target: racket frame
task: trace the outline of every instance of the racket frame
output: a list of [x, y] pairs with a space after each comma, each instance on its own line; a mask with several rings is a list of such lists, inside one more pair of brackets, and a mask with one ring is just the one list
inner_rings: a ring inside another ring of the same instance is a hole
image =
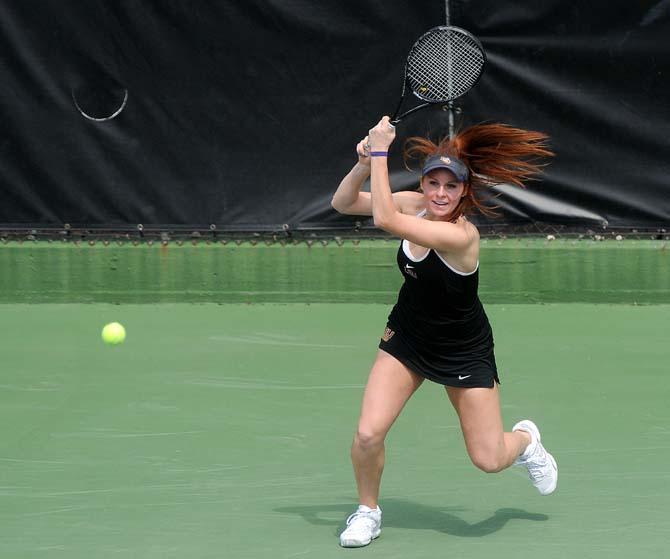
[[[446, 25], [431, 28], [419, 37], [412, 46], [405, 62], [405, 67], [403, 85], [401, 97], [390, 121], [391, 125], [395, 125], [408, 116], [427, 107], [437, 105], [442, 105], [447, 106], [450, 112], [453, 110], [453, 101], [463, 96], [477, 84], [483, 73], [487, 60], [486, 53], [480, 40], [467, 30], [453, 25]], [[464, 35], [474, 43], [479, 50], [482, 56], [482, 62], [477, 75], [475, 79], [468, 89], [464, 91], [460, 94], [446, 99], [428, 99], [412, 88], [409, 83], [408, 68], [410, 59], [419, 47], [425, 37], [436, 32], [453, 31]], [[399, 115], [400, 109], [407, 95], [407, 88], [411, 91], [415, 97], [425, 102]]]

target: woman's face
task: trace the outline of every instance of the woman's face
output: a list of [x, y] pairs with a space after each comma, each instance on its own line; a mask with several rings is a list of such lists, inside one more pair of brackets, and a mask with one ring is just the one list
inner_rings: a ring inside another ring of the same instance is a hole
[[461, 183], [452, 172], [446, 169], [436, 169], [426, 174], [421, 180], [421, 184], [423, 192], [425, 205], [427, 212], [436, 218], [443, 218], [449, 216], [457, 207], [465, 191], [465, 187], [462, 181]]

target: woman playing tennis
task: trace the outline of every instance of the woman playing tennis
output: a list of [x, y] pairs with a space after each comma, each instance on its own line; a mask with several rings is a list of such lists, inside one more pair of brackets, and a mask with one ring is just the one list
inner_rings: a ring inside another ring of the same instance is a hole
[[[342, 547], [363, 547], [381, 534], [381, 512], [378, 501], [385, 454], [384, 438], [406, 403], [426, 378], [444, 386], [459, 418], [467, 451], [474, 465], [487, 473], [499, 472], [514, 464], [526, 467], [532, 482], [543, 496], [555, 491], [558, 475], [556, 462], [541, 444], [539, 428], [529, 419], [520, 421], [508, 432], [503, 431], [492, 330], [477, 293], [479, 257], [479, 231], [466, 217], [474, 210], [486, 211], [481, 202], [481, 193], [492, 184], [509, 183], [521, 186], [541, 171], [540, 159], [551, 156], [545, 135], [500, 124], [476, 125], [436, 144], [425, 138], [409, 138], [404, 154], [406, 159], [418, 158], [421, 162], [420, 192], [391, 192], [386, 156], [395, 136], [395, 129], [385, 116], [357, 146], [358, 162], [344, 178], [333, 196], [332, 205], [339, 213], [372, 216], [375, 225], [402, 240], [396, 260], [404, 279], [397, 301], [390, 314], [364, 393], [361, 412], [351, 451], [360, 504], [340, 536]], [[370, 177], [371, 193], [361, 192], [361, 186]]]

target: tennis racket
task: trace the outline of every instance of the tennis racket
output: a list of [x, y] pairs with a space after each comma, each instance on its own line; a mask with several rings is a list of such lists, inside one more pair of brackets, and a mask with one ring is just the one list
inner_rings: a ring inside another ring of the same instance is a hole
[[[439, 26], [431, 29], [425, 33], [415, 42], [410, 51], [405, 66], [405, 76], [401, 98], [390, 122], [395, 125], [409, 115], [417, 111], [436, 104], [447, 104], [451, 110], [453, 101], [466, 93], [480, 80], [486, 60], [485, 52], [481, 43], [476, 37], [464, 29], [453, 26]], [[423, 103], [399, 114], [404, 101], [410, 90]]]

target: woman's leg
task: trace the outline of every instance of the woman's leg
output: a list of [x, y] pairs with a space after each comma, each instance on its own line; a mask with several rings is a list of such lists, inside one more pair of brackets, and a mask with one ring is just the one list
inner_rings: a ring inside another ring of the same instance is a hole
[[360, 504], [365, 505], [373, 509], [377, 507], [382, 473], [384, 465], [384, 442], [386, 435], [407, 401], [423, 382], [423, 378], [410, 370], [403, 364], [386, 352], [379, 350], [368, 379], [364, 394], [358, 427], [351, 449], [351, 457], [357, 484]]
[[498, 385], [494, 384], [493, 388], [468, 388], [446, 387], [447, 393], [459, 417], [467, 451], [474, 465], [488, 473], [498, 472], [507, 468], [521, 455], [531, 442], [531, 438], [528, 432], [520, 430], [511, 432], [504, 432], [500, 409]]

